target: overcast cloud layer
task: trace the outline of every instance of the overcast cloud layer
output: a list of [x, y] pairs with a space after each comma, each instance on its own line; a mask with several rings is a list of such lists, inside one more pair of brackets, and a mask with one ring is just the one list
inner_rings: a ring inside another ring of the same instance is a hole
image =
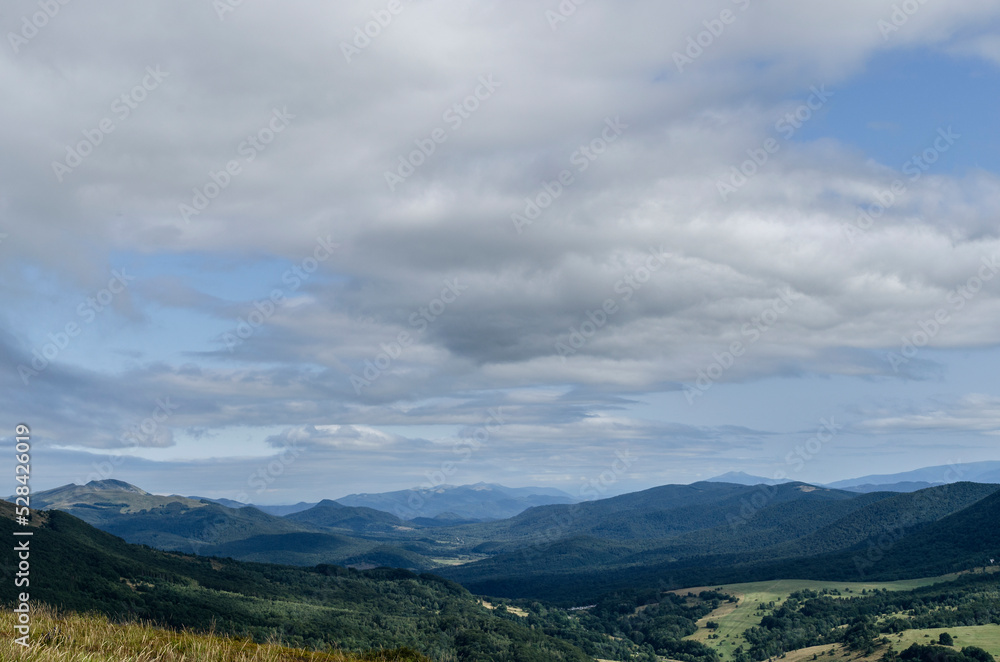
[[[639, 458], [608, 492], [697, 479], [732, 470], [818, 481], [993, 457], [1000, 417], [995, 379], [1000, 308], [1000, 180], [989, 162], [962, 155], [995, 138], [981, 122], [971, 82], [965, 117], [932, 110], [938, 80], [919, 63], [928, 60], [996, 75], [1000, 62], [1000, 6], [988, 0], [897, 3], [847, 0], [837, 3], [747, 0], [704, 3], [453, 1], [244, 3], [165, 1], [86, 3], [9, 2], [2, 23], [0, 133], [0, 342], [3, 421], [29, 423], [37, 443], [36, 489], [96, 477], [118, 477], [157, 490], [276, 503], [447, 482], [545, 483], [573, 491], [604, 473], [621, 453]], [[852, 136], [836, 130], [857, 80], [892, 56], [903, 81], [926, 86], [927, 106], [912, 103], [889, 119], [873, 105], [867, 127]], [[883, 137], [906, 147], [899, 158], [884, 156]]]

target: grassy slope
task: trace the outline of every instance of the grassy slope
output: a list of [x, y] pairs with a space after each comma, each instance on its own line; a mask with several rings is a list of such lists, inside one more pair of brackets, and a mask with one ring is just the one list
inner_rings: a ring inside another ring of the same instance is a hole
[[[792, 593], [806, 589], [818, 591], [824, 588], [837, 589], [845, 596], [856, 596], [863, 590], [884, 589], [892, 591], [909, 590], [953, 579], [959, 576], [954, 574], [938, 577], [886, 582], [848, 582], [797, 580], [782, 580], [698, 587], [673, 591], [681, 595], [714, 589], [737, 596], [740, 601], [734, 610], [732, 603], [724, 604], [707, 617], [698, 621], [699, 631], [687, 638], [695, 640], [715, 648], [725, 661], [733, 659], [733, 649], [746, 643], [742, 638], [743, 631], [760, 624], [761, 616], [757, 611], [759, 605], [774, 601], [776, 606], [782, 602]], [[715, 621], [720, 626], [714, 632], [719, 639], [708, 639], [713, 632], [703, 626], [709, 621]]]
[[[926, 645], [936, 642], [941, 632], [947, 632], [953, 636], [955, 643], [953, 649], [958, 650], [966, 646], [976, 646], [985, 650], [995, 657], [1000, 658], [1000, 625], [990, 625], [909, 630], [891, 637], [890, 646], [899, 653], [914, 643]], [[817, 655], [817, 662], [878, 662], [885, 651], [881, 646], [874, 654], [866, 657], [856, 652], [847, 651], [840, 644], [826, 644], [788, 652], [781, 658], [782, 662], [812, 662], [813, 655]]]
[[[140, 623], [115, 623], [100, 615], [70, 613], [62, 614], [43, 606], [33, 608], [29, 650], [25, 650], [8, 635], [0, 639], [0, 661], [17, 660], [21, 662], [133, 662], [286, 662], [333, 662], [427, 660], [400, 650], [361, 656], [334, 652], [326, 653], [287, 648], [276, 644], [256, 644], [246, 639], [237, 639], [159, 628]], [[8, 608], [0, 612], [0, 632], [9, 633], [14, 632], [15, 616]]]
[[966, 646], [978, 646], [1000, 659], [1000, 625], [993, 624], [989, 625], [960, 627], [936, 628], [920, 630], [908, 630], [890, 638], [892, 647], [899, 652], [914, 643], [925, 645], [937, 641], [939, 636], [942, 632], [948, 632], [954, 639], [954, 647], [959, 649]]

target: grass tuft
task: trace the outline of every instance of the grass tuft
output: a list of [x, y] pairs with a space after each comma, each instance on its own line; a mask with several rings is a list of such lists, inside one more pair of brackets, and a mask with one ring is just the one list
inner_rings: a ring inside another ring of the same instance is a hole
[[411, 649], [400, 649], [356, 654], [333, 652], [320, 652], [289, 648], [275, 644], [257, 644], [248, 639], [227, 638], [214, 635], [164, 629], [142, 622], [111, 622], [104, 616], [93, 614], [63, 613], [42, 605], [32, 605], [30, 646], [26, 649], [14, 641], [15, 614], [7, 607], [0, 612], [0, 631], [5, 635], [0, 641], [0, 662], [294, 662], [427, 662], [428, 658]]

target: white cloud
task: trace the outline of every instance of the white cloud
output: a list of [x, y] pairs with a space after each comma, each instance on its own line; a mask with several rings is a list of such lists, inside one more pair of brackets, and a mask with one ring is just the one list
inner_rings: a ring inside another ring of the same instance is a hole
[[870, 419], [858, 423], [858, 429], [867, 432], [879, 434], [901, 433], [970, 432], [991, 435], [1000, 435], [1000, 397], [984, 394], [970, 394], [958, 399], [944, 403], [935, 408], [925, 407], [920, 411], [900, 416], [890, 416]]

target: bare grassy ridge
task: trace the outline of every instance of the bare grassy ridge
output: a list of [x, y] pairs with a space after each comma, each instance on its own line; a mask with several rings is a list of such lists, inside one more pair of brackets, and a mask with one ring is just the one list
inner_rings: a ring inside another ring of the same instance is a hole
[[427, 658], [406, 650], [373, 652], [362, 655], [318, 652], [289, 648], [276, 644], [256, 644], [248, 639], [227, 638], [206, 634], [169, 630], [142, 623], [115, 623], [100, 615], [57, 612], [45, 606], [33, 606], [30, 645], [27, 649], [14, 641], [15, 614], [6, 606], [0, 612], [0, 662], [14, 661], [23, 662], [361, 662], [424, 662]]

